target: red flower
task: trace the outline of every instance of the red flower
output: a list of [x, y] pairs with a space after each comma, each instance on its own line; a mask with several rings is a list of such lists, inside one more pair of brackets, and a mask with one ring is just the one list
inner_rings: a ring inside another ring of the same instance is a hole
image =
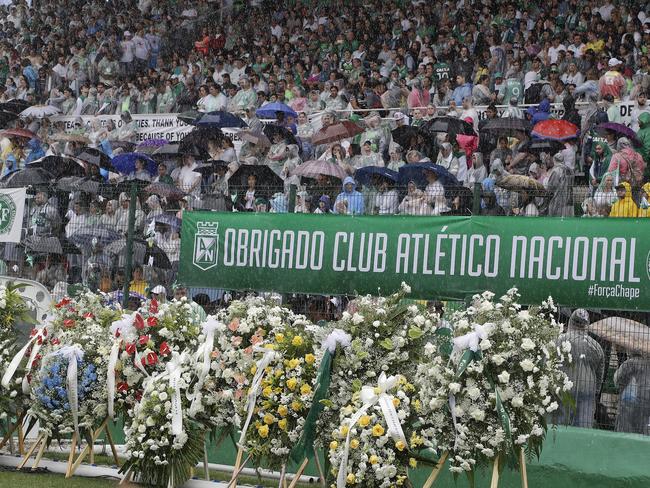
[[136, 329], [140, 330], [144, 329], [145, 325], [144, 321], [141, 315], [137, 313], [135, 314], [134, 325], [136, 328]]
[[44, 337], [48, 337], [47, 336], [48, 333], [46, 328], [43, 328], [42, 330], [42, 334]]
[[67, 305], [71, 302], [71, 299], [67, 297], [65, 297], [59, 302], [54, 306], [57, 308], [61, 308]]
[[36, 354], [33, 361], [31, 365], [32, 368], [36, 366], [40, 361], [42, 358], [43, 357], [39, 354]]
[[135, 399], [136, 401], [140, 401], [142, 397], [142, 393], [144, 393], [140, 390], [138, 391], [137, 391], [135, 395]]
[[152, 317], [148, 317], [147, 321], [147, 325], [150, 327], [154, 327], [158, 325], [158, 319], [154, 316], [150, 316]]
[[33, 328], [30, 333], [30, 337], [34, 337], [37, 333], [37, 329], [35, 328]]
[[63, 322], [63, 326], [66, 328], [73, 328], [75, 325], [75, 320], [73, 319], [65, 319]]
[[60, 340], [58, 338], [54, 338], [51, 340], [51, 344], [54, 345], [58, 345], [60, 344]]
[[94, 317], [94, 315], [90, 312], [88, 312], [84, 314], [83, 317], [87, 319], [93, 319]]
[[155, 365], [158, 361], [158, 357], [156, 353], [155, 352], [151, 352], [146, 355], [147, 356], [142, 358], [142, 362], [143, 366], [147, 365], [151, 366]]
[[126, 393], [128, 390], [128, 383], [124, 382], [121, 382], [117, 384], [117, 389], [118, 393]]
[[119, 338], [121, 335], [121, 330], [119, 329], [117, 329], [115, 333], [115, 338]]
[[125, 347], [126, 352], [130, 355], [134, 354], [136, 350], [136, 345], [133, 343], [127, 343]]
[[158, 312], [158, 303], [156, 299], [152, 299], [150, 303], [149, 310], [150, 313], [154, 314]]
[[171, 353], [171, 349], [166, 341], [162, 342], [159, 348], [159, 351], [161, 355], [165, 356], [170, 354]]
[[138, 343], [139, 341], [139, 345], [144, 346], [149, 342], [150, 338], [150, 336], [146, 335], [141, 335], [139, 338]]

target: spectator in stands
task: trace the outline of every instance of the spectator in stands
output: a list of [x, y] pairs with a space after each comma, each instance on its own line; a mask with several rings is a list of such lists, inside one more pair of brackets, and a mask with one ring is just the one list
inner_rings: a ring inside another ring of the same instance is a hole
[[616, 190], [618, 199], [612, 206], [610, 214], [610, 217], [629, 217], [633, 218], [638, 216], [639, 207], [638, 207], [632, 198], [632, 192], [630, 183], [626, 182], [622, 182], [616, 186]]
[[334, 204], [333, 213], [339, 214], [358, 215], [362, 215], [364, 212], [364, 199], [362, 194], [356, 190], [356, 181], [351, 177], [349, 176], [344, 179], [342, 187], [342, 191], [336, 198]]
[[650, 357], [645, 354], [632, 350], [629, 358], [619, 366], [614, 375], [614, 383], [619, 393], [619, 401], [617, 411], [615, 428], [617, 432], [628, 432], [646, 435], [650, 435], [650, 425], [648, 421], [650, 417]]
[[619, 176], [619, 181], [629, 183], [633, 186], [637, 186], [641, 183], [645, 168], [645, 163], [640, 154], [633, 150], [631, 142], [626, 137], [621, 137], [618, 141], [616, 146], [617, 150], [611, 157], [608, 172], [617, 171]]
[[616, 58], [611, 58], [608, 62], [609, 70], [599, 79], [599, 88], [601, 96], [610, 95], [615, 99], [621, 99], [626, 91], [627, 84], [624, 78], [619, 71], [619, 66], [623, 64], [623, 62]]

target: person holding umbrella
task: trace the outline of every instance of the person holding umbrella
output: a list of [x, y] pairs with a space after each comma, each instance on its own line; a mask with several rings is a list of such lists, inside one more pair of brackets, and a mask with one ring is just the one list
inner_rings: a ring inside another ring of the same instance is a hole
[[386, 177], [379, 177], [375, 187], [377, 191], [372, 208], [372, 213], [379, 215], [393, 215], [398, 213], [399, 207], [399, 194], [394, 187], [394, 182]]
[[411, 180], [407, 185], [407, 194], [399, 205], [398, 209], [400, 214], [405, 215], [413, 215], [422, 216], [431, 215], [431, 207], [428, 202], [427, 197], [423, 191], [417, 188], [416, 182]]

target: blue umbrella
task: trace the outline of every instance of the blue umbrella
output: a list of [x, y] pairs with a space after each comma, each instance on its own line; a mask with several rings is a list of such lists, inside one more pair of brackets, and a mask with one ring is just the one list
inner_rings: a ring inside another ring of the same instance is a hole
[[198, 127], [223, 128], [244, 128], [248, 127], [244, 120], [240, 117], [225, 111], [216, 111], [214, 112], [206, 113], [193, 123]]
[[285, 116], [291, 116], [297, 119], [297, 114], [295, 111], [285, 104], [280, 102], [275, 102], [263, 106], [256, 111], [256, 115], [260, 118], [275, 119], [276, 117], [276, 112], [281, 112], [285, 114]]
[[158, 164], [152, 158], [145, 154], [139, 153], [125, 153], [114, 157], [111, 161], [112, 166], [120, 173], [123, 174], [128, 175], [135, 172], [135, 162], [139, 159], [145, 162], [145, 168], [152, 176], [156, 174]]
[[398, 172], [388, 169], [384, 167], [376, 166], [366, 166], [368, 167], [363, 167], [355, 171], [354, 177], [356, 181], [365, 186], [368, 186], [371, 181], [373, 176], [375, 175], [386, 178], [394, 182], [398, 181]]
[[423, 163], [407, 164], [400, 167], [399, 172], [398, 180], [400, 184], [405, 185], [411, 180], [415, 181], [418, 186], [427, 186], [427, 181], [425, 175], [425, 170], [430, 171], [438, 175], [438, 179], [443, 186], [460, 186], [460, 184], [454, 175], [442, 166], [429, 162], [425, 162]]

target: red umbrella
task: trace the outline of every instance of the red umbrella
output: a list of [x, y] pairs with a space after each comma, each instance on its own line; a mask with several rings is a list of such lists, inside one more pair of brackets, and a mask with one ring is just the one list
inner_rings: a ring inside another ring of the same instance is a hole
[[363, 132], [363, 129], [353, 122], [348, 120], [344, 121], [338, 122], [322, 128], [312, 136], [311, 141], [313, 145], [320, 145], [334, 142], [353, 137]]
[[325, 160], [312, 160], [299, 165], [291, 172], [291, 176], [301, 176], [309, 178], [315, 178], [319, 175], [331, 176], [343, 180], [347, 176], [348, 176], [344, 169], [339, 166], [338, 164], [329, 162]]
[[29, 130], [17, 128], [13, 128], [11, 129], [7, 129], [0, 132], [0, 137], [4, 137], [8, 138], [15, 137], [31, 139], [37, 137], [37, 135]]
[[533, 128], [532, 132], [532, 136], [541, 139], [562, 141], [578, 137], [579, 132], [579, 128], [574, 124], [565, 120], [555, 120], [549, 119], [537, 123]]

